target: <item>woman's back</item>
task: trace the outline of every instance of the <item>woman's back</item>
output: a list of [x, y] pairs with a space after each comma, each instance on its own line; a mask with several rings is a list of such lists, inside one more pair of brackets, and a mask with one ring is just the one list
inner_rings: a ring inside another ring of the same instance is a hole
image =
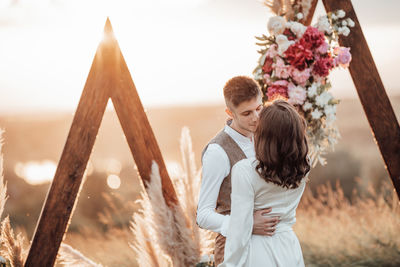
[[[307, 178], [303, 178], [298, 187], [294, 189], [289, 189], [264, 180], [260, 176], [256, 170], [257, 162], [255, 158], [247, 158], [236, 163], [232, 170], [232, 207], [229, 230], [227, 236], [227, 245], [225, 248], [225, 261], [221, 266], [225, 267], [232, 266], [249, 266], [253, 267], [270, 266], [290, 267], [295, 266], [304, 266], [301, 248], [296, 236], [293, 231], [292, 227], [296, 220], [296, 210], [304, 190]], [[253, 217], [254, 210], [264, 209], [264, 208], [271, 207], [273, 211], [265, 216], [280, 216], [280, 221], [276, 228], [275, 234], [271, 236], [252, 235]]]
[[249, 175], [255, 191], [254, 200], [254, 210], [260, 210], [271, 206], [272, 210], [271, 213], [266, 214], [266, 216], [277, 216], [281, 218], [275, 232], [279, 232], [289, 228], [296, 222], [296, 209], [299, 203], [305, 188], [306, 178], [303, 178], [298, 187], [294, 189], [288, 189], [270, 182], [267, 182], [257, 173], [256, 168], [258, 161], [254, 158], [249, 158], [237, 163], [243, 165], [242, 169], [250, 172]]

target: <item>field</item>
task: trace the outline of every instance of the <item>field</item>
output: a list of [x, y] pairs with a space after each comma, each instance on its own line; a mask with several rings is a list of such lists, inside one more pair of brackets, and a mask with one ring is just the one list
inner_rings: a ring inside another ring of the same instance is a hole
[[[296, 230], [303, 248], [305, 259], [309, 266], [400, 266], [400, 240], [395, 237], [400, 235], [400, 209], [371, 131], [358, 99], [344, 99], [338, 108], [338, 124], [342, 137], [335, 151], [328, 155], [328, 165], [324, 167], [319, 166], [312, 171], [308, 190], [298, 211]], [[135, 202], [142, 190], [137, 176], [132, 157], [115, 113], [111, 111], [106, 113], [91, 157], [86, 178], [65, 241], [91, 259], [108, 266], [133, 266], [136, 256], [128, 244], [135, 239], [129, 229], [129, 222], [139, 205]], [[30, 241], [49, 185], [48, 181], [37, 184], [33, 180], [56, 165], [61, 154], [73, 116], [61, 113], [43, 114], [29, 114], [0, 116], [0, 127], [4, 129], [4, 177], [7, 182], [9, 196], [4, 214], [10, 214], [11, 225]], [[196, 163], [199, 167], [202, 148], [222, 127], [226, 118], [223, 106], [184, 107], [152, 108], [147, 113], [171, 176], [177, 175], [181, 162], [179, 143], [182, 126], [189, 127], [193, 143]], [[120, 177], [121, 187], [113, 190], [107, 183], [107, 177], [112, 174]], [[391, 97], [391, 103], [399, 119], [400, 113], [400, 97]]]

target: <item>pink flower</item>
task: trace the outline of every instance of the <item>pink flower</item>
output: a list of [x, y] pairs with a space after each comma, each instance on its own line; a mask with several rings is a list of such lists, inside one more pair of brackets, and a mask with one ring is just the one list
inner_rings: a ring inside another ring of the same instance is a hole
[[332, 58], [329, 56], [325, 57], [322, 57], [317, 60], [313, 65], [313, 73], [314, 73], [320, 76], [325, 77], [328, 75], [330, 70], [334, 67], [334, 63]]
[[265, 72], [263, 73], [268, 73], [272, 72], [273, 68], [272, 69], [273, 59], [269, 57], [266, 57], [264, 64], [264, 67], [263, 65], [262, 70]]
[[275, 71], [275, 75], [276, 77], [285, 79], [289, 77], [289, 66], [284, 64], [286, 63], [279, 57], [276, 58], [276, 63], [273, 64], [273, 67]]
[[329, 44], [325, 41], [320, 45], [322, 46], [318, 47], [316, 51], [321, 54], [323, 54], [327, 53], [329, 48]]
[[334, 65], [337, 66], [339, 65], [345, 68], [348, 67], [349, 64], [352, 59], [351, 53], [350, 52], [350, 48], [344, 47], [338, 47], [334, 49], [334, 53], [337, 55], [334, 60]]
[[293, 44], [286, 50], [285, 55], [288, 62], [299, 70], [303, 70], [308, 67], [307, 64], [309, 60], [310, 62], [313, 58], [313, 54], [312, 51], [306, 48], [298, 42], [294, 43], [296, 44]]
[[318, 30], [317, 28], [310, 26], [308, 26], [307, 29], [300, 40], [299, 41], [304, 47], [308, 49], [313, 50], [319, 47], [325, 42], [325, 38], [323, 33]]
[[290, 70], [291, 76], [296, 83], [302, 86], [305, 86], [306, 81], [308, 80], [311, 74], [312, 69], [311, 68], [307, 68], [302, 71], [300, 71], [297, 69], [293, 67], [291, 67]]
[[307, 94], [306, 90], [301, 86], [296, 86], [292, 83], [289, 83], [288, 88], [288, 94], [289, 98], [288, 102], [294, 105], [296, 104], [301, 105], [303, 104], [306, 98]]
[[285, 80], [279, 80], [273, 83], [272, 84], [272, 85], [267, 88], [267, 94], [268, 100], [271, 100], [278, 97], [283, 97], [287, 99], [288, 97], [288, 89], [287, 87], [289, 83]]
[[278, 56], [277, 45], [278, 44], [274, 44], [270, 46], [267, 51], [266, 54], [267, 57], [274, 58], [277, 54]]
[[288, 28], [287, 27], [283, 33], [283, 34], [287, 36], [288, 40], [296, 40], [296, 35]]
[[270, 75], [268, 74], [264, 74], [264, 76], [263, 76], [265, 84], [270, 85], [272, 81]]

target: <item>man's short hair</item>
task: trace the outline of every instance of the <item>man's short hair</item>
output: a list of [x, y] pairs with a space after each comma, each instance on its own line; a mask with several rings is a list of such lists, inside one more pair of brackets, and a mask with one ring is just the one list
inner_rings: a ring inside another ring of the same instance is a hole
[[253, 79], [249, 77], [245, 76], [237, 76], [230, 79], [225, 85], [223, 89], [225, 101], [228, 108], [233, 106], [235, 108], [243, 102], [245, 102], [259, 96], [261, 92], [259, 84]]

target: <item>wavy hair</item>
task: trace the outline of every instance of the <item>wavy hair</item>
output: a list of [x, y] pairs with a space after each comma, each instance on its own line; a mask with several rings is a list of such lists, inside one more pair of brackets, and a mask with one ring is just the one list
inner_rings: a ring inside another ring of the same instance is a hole
[[264, 180], [290, 189], [297, 188], [302, 180], [310, 169], [310, 164], [308, 158], [308, 146], [306, 136], [306, 123], [293, 106], [284, 100], [276, 100], [273, 102], [267, 103], [260, 113], [260, 120], [254, 136], [256, 158], [259, 161], [255, 169]]

